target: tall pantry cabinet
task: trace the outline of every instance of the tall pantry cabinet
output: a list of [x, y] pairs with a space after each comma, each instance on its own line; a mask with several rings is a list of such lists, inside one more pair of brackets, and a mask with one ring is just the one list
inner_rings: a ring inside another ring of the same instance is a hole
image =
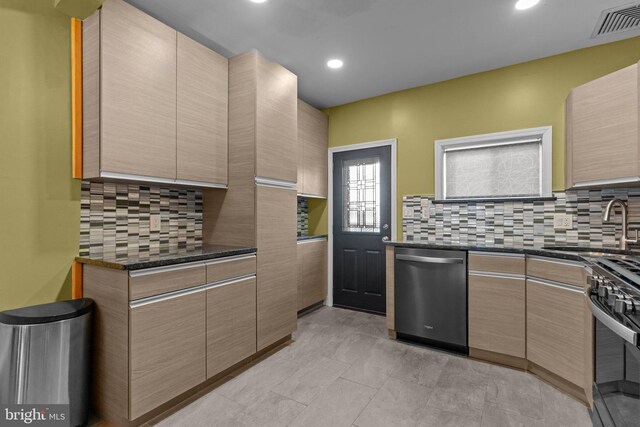
[[203, 243], [217, 243], [257, 247], [257, 347], [259, 351], [287, 337], [296, 329], [297, 315], [296, 259], [297, 221], [296, 210], [297, 148], [297, 77], [285, 68], [262, 57], [256, 53], [250, 52], [229, 59], [229, 187], [227, 191], [207, 190], [204, 194], [204, 218]]

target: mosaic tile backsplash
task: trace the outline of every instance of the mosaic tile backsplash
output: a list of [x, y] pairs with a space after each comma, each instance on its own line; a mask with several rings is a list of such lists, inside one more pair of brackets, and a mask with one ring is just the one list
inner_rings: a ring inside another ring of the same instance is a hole
[[[607, 203], [615, 197], [629, 202], [629, 235], [633, 236], [636, 229], [640, 229], [640, 189], [603, 189], [601, 190], [583, 190], [554, 193], [555, 201], [464, 202], [456, 203], [433, 203], [433, 197], [421, 196], [407, 196], [403, 198], [403, 236], [405, 241], [419, 241], [468, 245], [518, 247], [538, 247], [548, 245], [560, 245], [603, 248], [616, 248], [622, 233], [621, 216], [618, 210], [609, 223], [603, 223], [603, 213]], [[573, 228], [569, 230], [554, 230], [554, 214], [570, 214], [573, 219]], [[428, 213], [428, 218], [423, 219], [423, 210]]]
[[[181, 249], [194, 249], [202, 245], [202, 190], [115, 183], [82, 182], [81, 204], [80, 256], [111, 255], [143, 256], [159, 254]], [[159, 215], [161, 220], [160, 231], [150, 231], [150, 215]]]
[[303, 197], [297, 197], [297, 236], [308, 236], [308, 202], [307, 198]]

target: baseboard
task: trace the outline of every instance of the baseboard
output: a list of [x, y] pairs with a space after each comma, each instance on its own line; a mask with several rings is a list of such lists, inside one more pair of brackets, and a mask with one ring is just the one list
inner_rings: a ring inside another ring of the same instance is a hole
[[469, 357], [475, 359], [503, 366], [505, 366], [521, 370], [526, 370], [527, 366], [527, 360], [523, 358], [489, 351], [469, 347]]
[[324, 306], [324, 300], [323, 300], [311, 305], [298, 311], [298, 318], [299, 318], [316, 310]]
[[[291, 343], [292, 339], [290, 334], [262, 350], [252, 355], [195, 387], [169, 401], [150, 412], [132, 421], [122, 424], [122, 427], [137, 427], [145, 424], [154, 425], [197, 400], [228, 381], [234, 378]], [[93, 426], [119, 426], [119, 424], [94, 418], [97, 422]]]
[[573, 397], [589, 408], [590, 408], [589, 400], [584, 389], [566, 380], [538, 365], [529, 361], [528, 363], [527, 370], [548, 384]]

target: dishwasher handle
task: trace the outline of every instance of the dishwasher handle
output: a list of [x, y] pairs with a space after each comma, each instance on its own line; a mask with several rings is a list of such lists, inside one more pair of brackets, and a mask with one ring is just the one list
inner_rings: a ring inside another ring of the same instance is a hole
[[435, 264], [462, 264], [465, 260], [461, 258], [451, 258], [433, 257], [419, 256], [415, 255], [397, 254], [395, 259], [406, 261]]

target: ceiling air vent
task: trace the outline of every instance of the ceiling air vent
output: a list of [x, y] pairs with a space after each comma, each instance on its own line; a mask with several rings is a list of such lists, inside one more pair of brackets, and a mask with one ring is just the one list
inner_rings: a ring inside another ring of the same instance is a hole
[[635, 3], [617, 7], [603, 11], [598, 21], [598, 23], [592, 37], [598, 37], [622, 32], [640, 28], [640, 3]]

